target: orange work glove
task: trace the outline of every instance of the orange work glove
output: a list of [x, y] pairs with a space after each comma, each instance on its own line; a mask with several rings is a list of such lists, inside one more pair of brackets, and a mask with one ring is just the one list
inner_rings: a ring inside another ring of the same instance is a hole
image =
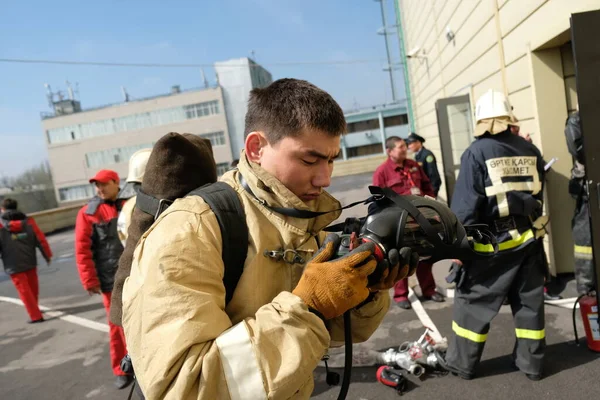
[[415, 272], [419, 261], [419, 257], [417, 253], [412, 251], [409, 247], [404, 247], [399, 250], [391, 249], [388, 254], [388, 259], [384, 260], [378, 265], [378, 269], [383, 271], [382, 276], [376, 284], [369, 286], [369, 289], [373, 292], [383, 290], [388, 290], [395, 286], [397, 282], [409, 276], [412, 276]]
[[374, 247], [373, 243], [365, 243], [339, 259], [330, 260], [339, 248], [341, 238], [336, 234], [332, 233], [327, 236], [323, 244], [312, 259], [308, 262], [297, 286], [292, 292], [303, 300], [308, 306], [322, 315], [326, 320], [334, 318], [355, 307], [369, 297], [368, 281], [367, 277], [376, 269], [377, 262], [373, 256]]

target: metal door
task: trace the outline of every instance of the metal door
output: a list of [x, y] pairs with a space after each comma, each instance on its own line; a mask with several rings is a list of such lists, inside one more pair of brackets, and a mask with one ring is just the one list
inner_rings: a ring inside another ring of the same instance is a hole
[[[571, 21], [571, 35], [576, 73], [576, 83], [585, 157], [586, 175], [589, 193], [589, 205], [591, 217], [593, 257], [596, 274], [596, 282], [600, 282], [600, 147], [600, 87], [600, 10], [572, 14]], [[597, 290], [598, 299], [600, 303], [600, 291]]]
[[460, 168], [460, 160], [463, 153], [474, 139], [471, 107], [468, 95], [454, 97], [441, 99], [436, 102], [436, 108], [441, 145], [446, 192], [448, 203], [450, 205], [451, 200], [455, 184]]

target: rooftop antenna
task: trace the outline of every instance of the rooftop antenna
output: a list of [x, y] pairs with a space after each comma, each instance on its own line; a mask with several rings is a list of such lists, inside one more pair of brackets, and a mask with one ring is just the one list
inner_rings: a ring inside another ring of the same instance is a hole
[[209, 85], [205, 75], [205, 73], [202, 67], [201, 70], [202, 80], [205, 88], [208, 88]]
[[48, 104], [50, 108], [53, 108], [53, 98], [54, 94], [52, 93], [50, 85], [47, 83], [44, 84], [47, 92], [46, 97], [47, 95]]
[[74, 100], [74, 96], [73, 89], [71, 86], [70, 82], [67, 79], [65, 82], [67, 87], [69, 98], [70, 100]]
[[75, 94], [77, 98], [80, 98], [79, 91], [79, 85], [77, 81], [75, 84]]
[[129, 94], [127, 92], [125, 87], [123, 86], [121, 86], [122, 94], [123, 94], [124, 102], [129, 102]]
[[251, 57], [253, 61], [256, 61], [255, 56], [255, 51], [253, 50], [251, 50], [250, 55], [251, 53]]

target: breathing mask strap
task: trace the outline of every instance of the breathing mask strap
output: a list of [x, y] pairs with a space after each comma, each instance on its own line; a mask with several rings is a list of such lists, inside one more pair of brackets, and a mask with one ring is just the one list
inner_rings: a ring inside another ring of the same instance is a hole
[[368, 204], [376, 200], [376, 196], [372, 196], [364, 200], [358, 201], [337, 209], [319, 212], [307, 210], [301, 210], [293, 208], [287, 208], [271, 206], [263, 199], [261, 199], [254, 194], [244, 177], [238, 171], [238, 178], [240, 183], [244, 190], [260, 203], [263, 206], [277, 213], [282, 215], [296, 218], [307, 219], [315, 218], [320, 216], [354, 207], [360, 204]]

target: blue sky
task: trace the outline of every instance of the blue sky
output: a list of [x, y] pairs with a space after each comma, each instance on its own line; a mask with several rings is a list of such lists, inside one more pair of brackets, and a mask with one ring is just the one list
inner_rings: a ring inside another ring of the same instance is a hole
[[[392, 100], [388, 73], [381, 70], [385, 63], [384, 37], [375, 33], [382, 26], [379, 2], [371, 0], [214, 0], [161, 2], [152, 0], [88, 1], [50, 1], [6, 2], [0, 14], [0, 58], [42, 59], [139, 63], [206, 63], [248, 56], [254, 51], [255, 59], [272, 73], [274, 79], [289, 77], [305, 79], [328, 91], [345, 108], [383, 103]], [[39, 114], [50, 110], [45, 96], [44, 83], [49, 83], [54, 90], [65, 90], [65, 80], [79, 83], [79, 97], [84, 108], [122, 101], [121, 86], [125, 86], [132, 97], [137, 98], [168, 92], [171, 86], [178, 84], [183, 89], [202, 86], [200, 69], [184, 69], [82, 66], [0, 63], [0, 138], [3, 150], [0, 160], [0, 175], [12, 176], [46, 159], [47, 155]], [[341, 65], [274, 65], [270, 64], [310, 61], [344, 61], [348, 60], [372, 60], [372, 62]], [[398, 98], [405, 98], [401, 70], [395, 73]], [[387, 0], [389, 26], [395, 22], [393, 0]], [[398, 44], [396, 36], [390, 36], [394, 60], [398, 60]], [[210, 82], [215, 81], [214, 70], [209, 67], [204, 70]]]

